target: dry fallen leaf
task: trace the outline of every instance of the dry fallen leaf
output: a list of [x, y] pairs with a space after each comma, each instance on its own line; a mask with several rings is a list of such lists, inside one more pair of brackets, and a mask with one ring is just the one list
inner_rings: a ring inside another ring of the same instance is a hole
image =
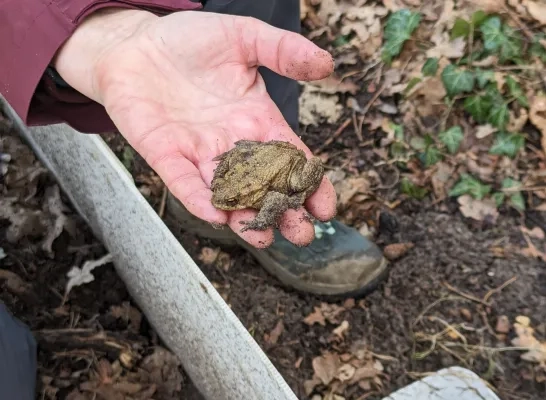
[[42, 249], [51, 256], [53, 255], [52, 245], [55, 240], [65, 229], [73, 236], [75, 229], [75, 224], [73, 220], [67, 217], [64, 213], [67, 209], [67, 208], [62, 201], [60, 194], [60, 190], [58, 185], [54, 185], [47, 188], [44, 197], [44, 203], [43, 210], [46, 215], [50, 216], [49, 220], [49, 224], [46, 236], [42, 243]]
[[495, 329], [496, 332], [505, 334], [509, 332], [510, 330], [510, 322], [507, 316], [503, 315], [498, 317]]
[[474, 199], [468, 195], [461, 195], [457, 200], [460, 206], [459, 208], [461, 212], [465, 217], [475, 219], [473, 220], [482, 221], [487, 220], [493, 223], [495, 222], [499, 215], [494, 199], [484, 199], [480, 200]]
[[312, 364], [315, 375], [317, 376], [324, 385], [328, 385], [334, 378], [341, 364], [338, 354], [327, 352], [321, 356], [316, 357], [312, 360]]
[[20, 276], [13, 272], [8, 270], [0, 269], [0, 287], [3, 285], [12, 293], [19, 296], [24, 295], [29, 295], [32, 291], [32, 285], [24, 281]]
[[543, 365], [546, 364], [546, 343], [542, 343], [535, 338], [534, 333], [534, 329], [530, 325], [530, 319], [525, 316], [518, 316], [513, 326], [516, 333], [517, 337], [512, 340], [512, 345], [519, 347], [524, 347], [529, 348], [529, 351], [521, 355], [521, 358], [526, 361], [538, 363]]
[[546, 117], [544, 113], [546, 112], [546, 96], [537, 96], [532, 99], [530, 106], [529, 118], [531, 122], [541, 133], [541, 145], [544, 152], [546, 153]]
[[348, 321], [343, 321], [339, 326], [332, 331], [334, 335], [335, 335], [341, 339], [343, 339], [345, 335], [349, 328], [349, 324]]
[[273, 345], [277, 343], [280, 336], [283, 333], [284, 329], [284, 324], [282, 319], [280, 319], [270, 333], [264, 335], [265, 337], [264, 338], [266, 342]]
[[318, 324], [324, 326], [326, 325], [326, 321], [324, 315], [323, 315], [320, 307], [314, 307], [314, 312], [310, 314], [305, 318], [304, 317], [303, 322], [310, 326], [311, 326], [317, 323]]
[[438, 58], [445, 57], [449, 59], [458, 58], [464, 56], [467, 43], [466, 39], [461, 37], [457, 38], [451, 41], [447, 32], [445, 32], [435, 46], [427, 50], [427, 58]]
[[541, 25], [546, 25], [546, 5], [543, 1], [522, 0], [521, 4], [526, 8], [531, 17], [535, 19]]
[[490, 124], [486, 124], [484, 125], [480, 125], [476, 127], [476, 132], [475, 134], [477, 139], [482, 139], [492, 134], [498, 130]]
[[320, 122], [334, 123], [338, 121], [343, 111], [343, 106], [339, 104], [338, 97], [334, 95], [323, 94], [314, 90], [310, 89], [308, 84], [304, 84], [303, 89], [299, 98], [300, 112], [300, 122], [304, 125], [311, 125], [318, 126]]
[[410, 250], [414, 247], [414, 244], [410, 242], [406, 243], [396, 243], [385, 246], [384, 251], [383, 249], [384, 254], [387, 259], [392, 261], [400, 258], [406, 254]]
[[308, 89], [312, 92], [318, 92], [327, 94], [346, 93], [354, 94], [361, 88], [354, 83], [350, 80], [341, 80], [341, 78], [335, 75], [330, 75], [330, 76], [321, 80], [309, 82], [308, 85]]
[[106, 254], [106, 255], [96, 260], [91, 260], [85, 261], [81, 269], [80, 267], [74, 266], [68, 271], [67, 276], [69, 279], [66, 285], [65, 292], [65, 296], [69, 296], [68, 295], [73, 287], [82, 285], [93, 281], [94, 277], [91, 273], [92, 270], [98, 267], [109, 263], [113, 261], [111, 254]]
[[355, 373], [356, 369], [353, 365], [349, 364], [345, 364], [341, 365], [337, 372], [336, 377], [339, 381], [344, 382], [349, 380], [352, 379]]

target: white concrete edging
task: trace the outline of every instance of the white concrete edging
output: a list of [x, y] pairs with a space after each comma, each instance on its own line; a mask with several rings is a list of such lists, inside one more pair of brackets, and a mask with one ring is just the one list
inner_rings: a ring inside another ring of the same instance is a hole
[[137, 189], [127, 171], [100, 136], [80, 133], [64, 124], [27, 128], [4, 99], [0, 97], [5, 112], [14, 122], [20, 133], [46, 167], [50, 170], [73, 205], [112, 255], [117, 272], [155, 330], [166, 344], [179, 358], [192, 381], [206, 399], [215, 400], [290, 400], [298, 399], [255, 341], [198, 267]]

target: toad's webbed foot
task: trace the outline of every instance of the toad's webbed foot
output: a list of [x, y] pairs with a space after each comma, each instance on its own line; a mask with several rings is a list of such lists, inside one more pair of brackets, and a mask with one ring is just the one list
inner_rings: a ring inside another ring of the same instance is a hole
[[302, 203], [300, 198], [296, 196], [292, 197], [286, 195], [278, 192], [269, 192], [264, 199], [263, 205], [254, 220], [250, 221], [241, 221], [240, 223], [246, 226], [240, 231], [243, 232], [250, 230], [258, 230], [262, 231], [267, 229], [270, 227], [277, 227], [278, 223], [277, 222], [279, 217], [289, 208], [296, 209], [300, 207]]

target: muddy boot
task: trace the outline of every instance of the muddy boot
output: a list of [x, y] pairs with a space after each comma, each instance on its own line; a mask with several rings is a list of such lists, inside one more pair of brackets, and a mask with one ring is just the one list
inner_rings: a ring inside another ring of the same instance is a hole
[[229, 245], [240, 245], [252, 254], [268, 272], [285, 285], [300, 291], [320, 295], [340, 297], [360, 297], [375, 289], [388, 275], [387, 263], [379, 248], [355, 230], [335, 220], [327, 223], [315, 222], [315, 239], [309, 246], [300, 248], [287, 241], [276, 229], [275, 234], [275, 241], [268, 249], [256, 249], [243, 240], [228, 227], [219, 230], [190, 214], [180, 202], [169, 193], [166, 206], [166, 222], [171, 228], [179, 229]]

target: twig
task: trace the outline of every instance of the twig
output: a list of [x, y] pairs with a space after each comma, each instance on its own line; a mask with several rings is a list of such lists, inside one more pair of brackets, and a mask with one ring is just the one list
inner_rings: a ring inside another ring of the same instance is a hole
[[484, 305], [488, 307], [491, 305], [485, 301], [474, 296], [470, 294], [465, 293], [447, 283], [448, 282], [444, 282], [443, 285], [449, 290], [467, 299]]
[[379, 97], [384, 90], [385, 90], [386, 86], [384, 83], [376, 92], [372, 98], [364, 107], [361, 113], [363, 115], [365, 115], [369, 110], [373, 104]]
[[360, 142], [363, 142], [363, 139], [361, 130], [359, 130], [359, 126], [357, 122], [356, 113], [355, 109], [354, 111], [353, 109], [352, 115], [352, 119], [355, 131], [356, 134]]
[[163, 188], [163, 190], [161, 200], [159, 207], [158, 214], [161, 219], [163, 218], [165, 211], [166, 202], [167, 194], [168, 190], [166, 184]]
[[318, 149], [317, 152], [321, 151], [332, 143], [335, 139], [341, 135], [341, 134], [345, 129], [352, 121], [352, 119], [351, 118], [347, 118], [339, 128], [335, 131], [333, 135], [328, 138]]
[[483, 301], [486, 303], [488, 303], [489, 298], [494, 294], [499, 292], [509, 285], [516, 281], [517, 279], [516, 275], [508, 280], [498, 287], [487, 292], [488, 293], [484, 296]]
[[532, 32], [530, 32], [526, 26], [514, 12], [510, 9], [508, 7], [504, 6], [503, 8], [506, 13], [512, 18], [523, 32], [528, 39], [532, 41], [534, 40], [534, 36]]

